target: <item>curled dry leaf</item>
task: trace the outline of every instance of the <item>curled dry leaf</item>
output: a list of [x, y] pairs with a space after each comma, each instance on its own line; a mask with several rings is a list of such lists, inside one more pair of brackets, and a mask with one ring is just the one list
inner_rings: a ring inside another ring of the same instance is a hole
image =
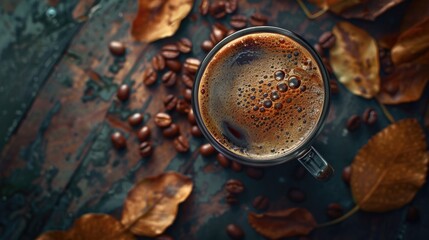
[[168, 226], [172, 224], [177, 214], [179, 204], [185, 200], [190, 194], [192, 190], [193, 184], [191, 179], [185, 176], [175, 172], [168, 172], [157, 176], [146, 178], [134, 186], [130, 191], [125, 201], [121, 221], [123, 225], [130, 229], [135, 235], [153, 237], [162, 234]]
[[139, 0], [139, 7], [137, 15], [132, 24], [131, 32], [132, 36], [138, 40], [145, 42], [152, 42], [159, 39], [171, 36], [176, 32], [179, 27], [182, 20], [187, 16], [191, 9], [193, 4], [193, 0]]
[[393, 47], [391, 51], [392, 59], [395, 64], [410, 63], [429, 64], [429, 17], [426, 18], [414, 25], [409, 29], [401, 33], [396, 43]]
[[379, 65], [378, 49], [375, 40], [365, 31], [345, 21], [339, 23], [334, 27], [333, 32], [336, 37], [336, 43], [333, 48], [330, 49], [331, 63], [333, 70], [339, 81], [345, 85], [352, 93], [367, 98], [371, 98], [377, 94], [380, 88]]
[[49, 231], [39, 236], [36, 240], [72, 240], [76, 239], [85, 240], [99, 239], [110, 240], [135, 240], [134, 236], [130, 233], [123, 227], [121, 223], [111, 216], [106, 214], [85, 214], [77, 220], [75, 222], [71, 229], [64, 231]]
[[354, 160], [351, 167], [351, 187], [354, 198], [359, 208], [365, 211], [376, 212], [383, 212], [395, 209], [403, 206], [412, 200], [419, 188], [424, 184], [427, 172], [429, 158], [424, 133], [416, 119], [405, 119], [397, 122], [389, 126], [371, 138], [367, 144], [361, 148]]
[[422, 95], [426, 85], [429, 79], [429, 65], [422, 65], [407, 63], [396, 66], [394, 72], [385, 78], [382, 78], [381, 85], [381, 90], [377, 97], [381, 103], [386, 104], [397, 104], [411, 102], [419, 100]]
[[358, 4], [346, 9], [340, 13], [340, 15], [346, 18], [356, 18], [368, 20], [374, 20], [379, 16], [389, 9], [404, 1], [405, 0], [366, 0], [368, 1], [363, 1], [359, 4]]
[[368, 0], [310, 0], [308, 1], [312, 3], [323, 9], [328, 9], [333, 12], [337, 14], [339, 14], [344, 11], [344, 10], [361, 3], [366, 1]]
[[288, 209], [263, 213], [264, 214], [249, 213], [248, 218], [250, 224], [257, 232], [266, 237], [272, 239], [278, 239], [288, 237], [306, 235], [310, 233], [317, 225], [317, 224], [312, 214], [307, 210], [303, 208], [292, 208]]

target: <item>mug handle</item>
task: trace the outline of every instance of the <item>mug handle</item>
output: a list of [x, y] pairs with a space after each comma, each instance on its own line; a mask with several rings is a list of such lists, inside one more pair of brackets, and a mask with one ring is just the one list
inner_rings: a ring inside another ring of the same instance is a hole
[[334, 171], [334, 170], [315, 149], [311, 146], [306, 153], [302, 156], [298, 158], [298, 159], [303, 166], [318, 180], [323, 181], [327, 181], [333, 175]]

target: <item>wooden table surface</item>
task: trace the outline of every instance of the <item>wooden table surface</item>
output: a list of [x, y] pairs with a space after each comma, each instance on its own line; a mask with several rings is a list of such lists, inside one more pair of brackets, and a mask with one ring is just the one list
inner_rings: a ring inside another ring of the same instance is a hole
[[[326, 208], [329, 203], [338, 202], [348, 210], [355, 206], [349, 188], [341, 179], [341, 170], [351, 163], [357, 151], [374, 134], [389, 124], [376, 102], [355, 96], [340, 85], [340, 93], [332, 97], [331, 110], [327, 124], [314, 145], [336, 169], [336, 175], [328, 182], [318, 182], [307, 174], [301, 181], [292, 177], [299, 164], [295, 161], [266, 169], [262, 180], [251, 179], [243, 172], [236, 172], [220, 167], [214, 157], [201, 157], [197, 149], [206, 140], [193, 138], [189, 133], [189, 125], [185, 117], [176, 113], [172, 115], [191, 142], [191, 151], [186, 154], [177, 154], [170, 140], [164, 139], [154, 124], [152, 115], [164, 110], [162, 97], [169, 93], [181, 95], [182, 87], [170, 90], [160, 86], [149, 88], [142, 84], [142, 72], [162, 45], [186, 37], [193, 40], [193, 55], [203, 60], [205, 54], [200, 47], [202, 41], [209, 38], [210, 27], [215, 21], [212, 17], [201, 17], [198, 11], [199, 0], [195, 2], [193, 9], [174, 36], [151, 44], [144, 44], [133, 40], [129, 33], [132, 20], [137, 9], [137, 0], [92, 0], [81, 1], [92, 7], [89, 19], [80, 23], [71, 16], [77, 1], [61, 1], [19, 0], [0, 1], [0, 84], [0, 150], [0, 240], [33, 239], [46, 230], [66, 229], [81, 215], [87, 213], [107, 213], [119, 217], [126, 194], [133, 184], [146, 177], [172, 170], [192, 176], [195, 188], [189, 199], [181, 205], [177, 219], [166, 232], [178, 239], [226, 239], [225, 226], [230, 223], [236, 223], [243, 227], [247, 239], [264, 239], [247, 224], [247, 213], [254, 210], [251, 203], [255, 196], [263, 194], [269, 197], [272, 210], [296, 206], [308, 208], [319, 222], [327, 221]], [[309, 239], [427, 239], [429, 235], [429, 186], [425, 184], [411, 203], [422, 211], [420, 223], [410, 224], [405, 221], [407, 206], [391, 212], [380, 214], [359, 212], [340, 224], [314, 231]], [[296, 31], [313, 44], [324, 31], [330, 30], [342, 18], [328, 13], [315, 20], [308, 20], [295, 1], [274, 1], [250, 0], [240, 1], [239, 12], [247, 16], [258, 10], [269, 17], [269, 24]], [[133, 112], [144, 113], [146, 124], [153, 130], [154, 154], [149, 158], [141, 158], [138, 153], [138, 145], [125, 120]], [[372, 22], [357, 20], [350, 21], [365, 29], [376, 38], [396, 31], [408, 2], [406, 1]], [[344, 127], [347, 119], [351, 114], [360, 114], [370, 105], [378, 111], [380, 118], [374, 127], [361, 127], [357, 132], [347, 132]], [[388, 107], [396, 119], [415, 117], [422, 123], [429, 96], [428, 90], [417, 103]], [[247, 188], [238, 206], [229, 206], [225, 201], [224, 183], [231, 178], [241, 179]], [[114, 70], [118, 65], [106, 47], [111, 40], [123, 41], [127, 47], [127, 54], [122, 68], [116, 74]], [[127, 135], [127, 151], [119, 152], [111, 147], [110, 135], [116, 129]], [[116, 89], [122, 82], [132, 85], [131, 99], [125, 104], [119, 103], [115, 97]], [[289, 201], [285, 195], [292, 186], [306, 191], [307, 201], [297, 204]], [[90, 78], [90, 71], [100, 74], [101, 78]], [[227, 25], [228, 18], [220, 20]]]

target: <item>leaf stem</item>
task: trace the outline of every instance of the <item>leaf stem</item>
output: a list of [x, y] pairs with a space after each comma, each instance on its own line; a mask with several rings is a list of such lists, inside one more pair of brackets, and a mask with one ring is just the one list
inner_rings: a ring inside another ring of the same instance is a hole
[[359, 206], [357, 204], [355, 207], [348, 212], [342, 216], [332, 221], [321, 224], [318, 225], [317, 228], [327, 227], [333, 225], [337, 224], [345, 220], [351, 216], [359, 210]]
[[323, 15], [328, 9], [327, 5], [325, 0], [325, 4], [322, 9], [315, 13], [311, 13], [309, 9], [307, 7], [302, 1], [303, 0], [297, 0], [297, 1], [307, 17], [310, 19], [315, 19]]
[[376, 100], [378, 103], [383, 113], [388, 120], [392, 123], [396, 122], [395, 121], [394, 117], [392, 115], [388, 110], [384, 104], [382, 103], [376, 98]]

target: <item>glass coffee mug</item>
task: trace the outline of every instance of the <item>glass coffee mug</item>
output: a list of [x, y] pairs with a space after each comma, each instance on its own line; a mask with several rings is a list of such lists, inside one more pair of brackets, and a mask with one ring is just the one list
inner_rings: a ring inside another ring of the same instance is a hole
[[210, 51], [201, 64], [194, 83], [192, 105], [198, 126], [203, 134], [218, 152], [235, 161], [252, 166], [270, 166], [296, 159], [318, 180], [328, 180], [333, 173], [333, 169], [311, 145], [322, 129], [328, 112], [330, 91], [328, 74], [320, 58], [313, 48], [298, 35], [290, 31], [275, 27], [264, 26], [249, 28], [236, 32], [222, 40]]

